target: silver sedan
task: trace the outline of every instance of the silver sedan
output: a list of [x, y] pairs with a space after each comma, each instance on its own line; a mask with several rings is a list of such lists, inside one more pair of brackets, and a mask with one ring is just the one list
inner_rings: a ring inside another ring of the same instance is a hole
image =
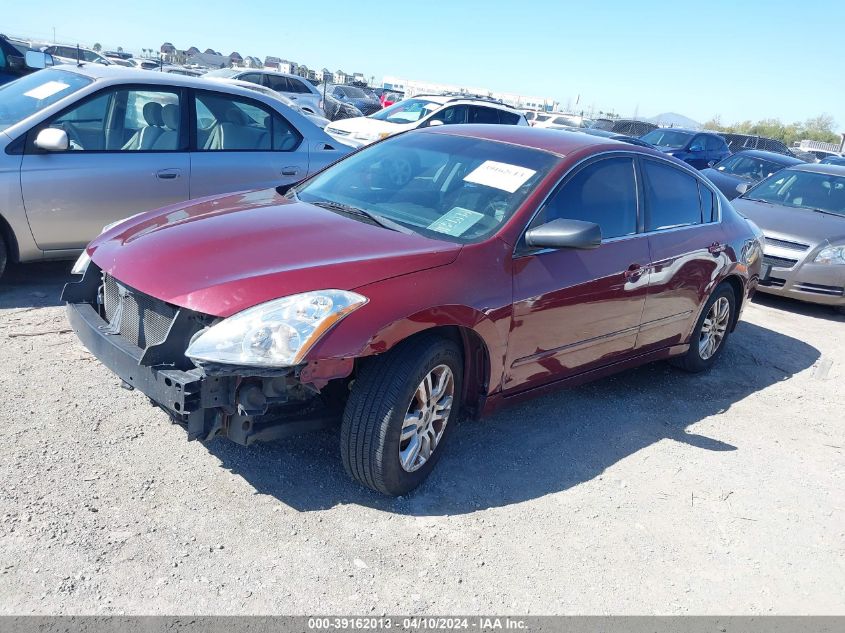
[[309, 119], [277, 99], [245, 88], [184, 76], [93, 64], [59, 66], [42, 70], [0, 87], [0, 275], [6, 262], [73, 257], [108, 224], [146, 210], [214, 194], [250, 189], [267, 188], [297, 182], [351, 151], [330, 137]]
[[781, 170], [770, 176], [732, 201], [733, 206], [742, 214], [754, 221], [764, 232], [766, 240], [759, 291], [790, 297], [810, 302], [831, 305], [845, 312], [845, 167], [832, 165], [803, 164]]

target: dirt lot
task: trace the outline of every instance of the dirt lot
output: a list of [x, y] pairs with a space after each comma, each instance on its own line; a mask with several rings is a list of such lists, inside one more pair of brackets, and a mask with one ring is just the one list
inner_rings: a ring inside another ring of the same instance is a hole
[[660, 363], [506, 410], [487, 420], [461, 423], [432, 478], [411, 497], [392, 501], [358, 487], [343, 474], [334, 431], [246, 449], [224, 441], [187, 443], [184, 432], [136, 392], [128, 392], [75, 341], [56, 299], [68, 264], [18, 267], [0, 285], [0, 613], [523, 613], [790, 614], [845, 613], [845, 434], [842, 393], [845, 382], [845, 319], [825, 309], [764, 297], [749, 306], [718, 367], [707, 375], [689, 376]]

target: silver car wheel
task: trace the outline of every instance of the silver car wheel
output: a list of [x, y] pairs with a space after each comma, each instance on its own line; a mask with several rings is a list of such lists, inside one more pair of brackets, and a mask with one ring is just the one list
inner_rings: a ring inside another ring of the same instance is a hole
[[723, 296], [717, 299], [710, 308], [707, 315], [702, 323], [699, 342], [699, 354], [702, 360], [708, 360], [716, 353], [725, 337], [729, 325], [730, 315], [730, 304], [727, 298]]
[[410, 182], [412, 178], [412, 167], [410, 162], [405, 159], [401, 158], [395, 160], [390, 163], [389, 172], [389, 178], [391, 183], [396, 186], [403, 186]]
[[442, 437], [449, 419], [454, 397], [455, 381], [452, 370], [446, 365], [438, 365], [427, 374], [417, 388], [408, 407], [400, 433], [399, 452], [400, 466], [407, 472], [414, 472], [424, 465], [434, 452]]

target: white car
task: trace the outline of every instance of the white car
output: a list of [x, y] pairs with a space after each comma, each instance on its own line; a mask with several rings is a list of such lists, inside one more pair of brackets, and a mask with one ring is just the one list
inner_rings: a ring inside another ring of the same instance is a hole
[[579, 115], [569, 114], [551, 113], [548, 117], [543, 120], [534, 122], [532, 126], [539, 128], [550, 128], [554, 129], [573, 128], [579, 128], [586, 127], [585, 122], [588, 120]]
[[486, 124], [528, 125], [524, 115], [519, 111], [495, 100], [479, 97], [455, 95], [419, 95], [394, 104], [369, 116], [346, 119], [331, 122], [325, 129], [328, 134], [339, 141], [355, 147], [360, 147], [389, 136], [412, 129], [436, 125], [469, 123]]

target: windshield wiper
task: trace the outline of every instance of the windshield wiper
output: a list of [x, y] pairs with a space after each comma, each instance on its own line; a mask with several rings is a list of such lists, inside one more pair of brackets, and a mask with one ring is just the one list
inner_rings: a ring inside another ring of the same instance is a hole
[[826, 210], [819, 208], [807, 207], [803, 207], [810, 210], [816, 212], [828, 215], [831, 215], [839, 217], [845, 217], [838, 213], [831, 211]]
[[404, 226], [385, 217], [363, 209], [341, 203], [325, 200], [327, 201], [317, 201], [309, 203], [316, 206], [366, 218], [384, 228], [406, 234], [414, 234], [414, 232]]

